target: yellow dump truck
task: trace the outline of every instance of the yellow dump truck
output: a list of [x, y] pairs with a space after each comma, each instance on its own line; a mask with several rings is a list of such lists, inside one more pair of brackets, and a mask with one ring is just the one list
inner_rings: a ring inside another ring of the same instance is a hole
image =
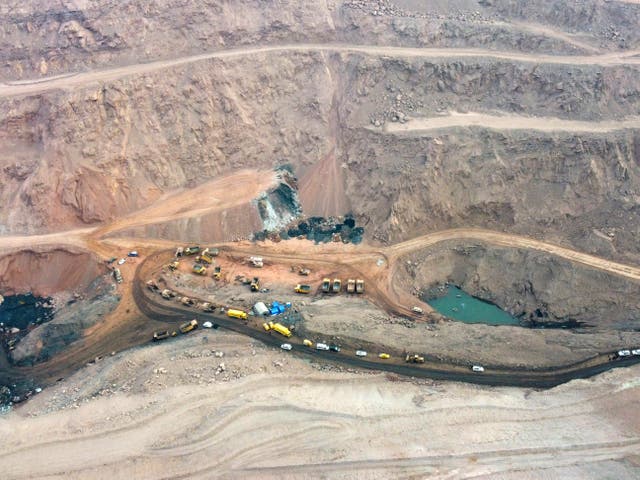
[[210, 266], [213, 262], [213, 258], [209, 255], [209, 253], [205, 251], [200, 256], [196, 257], [196, 261], [198, 261], [209, 264]]
[[291, 331], [280, 323], [276, 323], [272, 325], [270, 325], [271, 329], [277, 332], [286, 337], [291, 337], [292, 335]]
[[180, 325], [179, 329], [182, 334], [187, 333], [197, 328], [198, 324], [197, 320], [194, 319], [189, 322], [183, 323], [185, 324]]
[[356, 285], [355, 289], [356, 293], [360, 294], [364, 293], [364, 280], [360, 279], [357, 279], [356, 281]]
[[356, 283], [354, 279], [348, 279], [347, 281], [347, 285], [346, 289], [347, 293], [355, 293], [355, 289]]
[[221, 268], [220, 266], [216, 266], [214, 269], [213, 278], [217, 280], [219, 280], [221, 277]]
[[203, 266], [199, 264], [195, 264], [192, 269], [193, 272], [199, 275], [206, 275], [206, 268]]
[[333, 281], [332, 290], [333, 293], [339, 293], [341, 290], [341, 280], [337, 278], [336, 277]]
[[322, 282], [321, 291], [324, 293], [328, 293], [330, 290], [331, 284], [331, 280], [328, 278], [324, 278]]
[[295, 290], [296, 293], [307, 294], [309, 294], [311, 291], [311, 286], [309, 285], [297, 284], [294, 290]]
[[248, 316], [246, 312], [239, 310], [234, 309], [231, 309], [227, 310], [227, 315], [230, 317], [242, 319], [247, 319]]

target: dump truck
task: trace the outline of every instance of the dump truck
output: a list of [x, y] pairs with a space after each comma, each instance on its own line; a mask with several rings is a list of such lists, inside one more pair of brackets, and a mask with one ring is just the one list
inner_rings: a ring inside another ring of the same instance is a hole
[[197, 328], [198, 324], [197, 320], [193, 319], [190, 321], [182, 324], [179, 328], [180, 332], [184, 334], [189, 332]]
[[214, 269], [213, 278], [217, 280], [219, 280], [221, 277], [221, 267], [219, 266], [215, 266]]
[[154, 332], [153, 337], [153, 341], [158, 341], [162, 340], [167, 339], [171, 336], [170, 335], [169, 331], [165, 330], [166, 331]]
[[354, 279], [348, 279], [347, 281], [347, 285], [346, 289], [347, 293], [355, 293], [356, 287], [356, 283]]
[[177, 247], [174, 256], [177, 258], [182, 256], [184, 252], [184, 248], [182, 247]]
[[335, 293], [339, 293], [341, 290], [341, 280], [337, 278], [336, 277], [333, 281], [332, 288], [332, 292]]
[[298, 284], [297, 284], [294, 290], [295, 290], [296, 293], [307, 294], [309, 294], [310, 293], [312, 289], [310, 285]]
[[364, 293], [364, 286], [365, 288], [364, 280], [360, 279], [357, 279], [356, 282], [356, 288], [355, 286], [356, 292], [357, 294], [361, 294]]
[[256, 257], [252, 256], [249, 258], [249, 262], [251, 266], [258, 268], [262, 268], [264, 264], [263, 261], [262, 257]]
[[168, 268], [173, 271], [174, 271], [178, 268], [179, 264], [179, 261], [175, 260], [177, 261], [171, 262], [172, 263], [168, 264]]
[[259, 278], [257, 277], [253, 277], [253, 279], [250, 284], [250, 287], [251, 291], [256, 292], [260, 291], [260, 285]]
[[239, 310], [234, 309], [231, 309], [227, 310], [227, 315], [230, 317], [243, 319], [247, 319], [248, 316], [246, 312]]
[[321, 289], [323, 293], [328, 293], [330, 290], [331, 284], [331, 280], [328, 278], [324, 278], [322, 282], [322, 286]]
[[191, 299], [188, 297], [182, 297], [180, 300], [183, 305], [187, 306], [191, 306], [195, 304], [195, 301]]
[[154, 280], [151, 279], [146, 282], [147, 288], [152, 291], [158, 290], [159, 288], [157, 284]]
[[213, 263], [213, 259], [209, 254], [208, 252], [203, 252], [200, 256], [196, 257], [195, 261], [205, 263], [210, 265]]
[[120, 271], [117, 267], [113, 270], [113, 274], [117, 283], [122, 283], [123, 281], [123, 279]]
[[424, 357], [417, 354], [407, 354], [405, 360], [405, 362], [410, 363], [424, 363]]
[[168, 289], [164, 289], [161, 293], [161, 296], [166, 299], [170, 299], [175, 296], [175, 293], [172, 291]]
[[195, 264], [192, 269], [193, 272], [199, 275], [206, 275], [206, 271], [207, 272], [205, 267], [199, 264]]
[[271, 329], [277, 332], [286, 337], [291, 337], [292, 333], [291, 332], [288, 328], [283, 325], [279, 323], [270, 324], [269, 325]]
[[214, 257], [218, 256], [219, 254], [219, 250], [218, 248], [210, 247], [208, 249], [207, 247], [203, 253], [207, 253], [209, 256]]
[[198, 246], [192, 246], [190, 247], [186, 247], [184, 250], [184, 254], [187, 255], [194, 255], [200, 252], [200, 247]]

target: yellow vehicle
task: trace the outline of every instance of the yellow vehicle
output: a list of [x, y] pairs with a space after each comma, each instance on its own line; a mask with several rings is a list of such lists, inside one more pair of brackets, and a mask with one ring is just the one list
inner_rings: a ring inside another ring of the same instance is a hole
[[271, 330], [271, 328], [269, 324], [267, 323], [263, 323], [262, 325], [265, 331], [267, 331]]
[[417, 354], [407, 354], [405, 360], [408, 363], [423, 363], [425, 362], [424, 357]]
[[330, 291], [331, 281], [329, 278], [324, 278], [322, 282], [322, 286], [321, 289], [323, 293], [327, 293]]
[[360, 294], [364, 293], [364, 280], [360, 279], [357, 279], [356, 282], [356, 293]]
[[337, 278], [336, 277], [333, 281], [332, 290], [333, 293], [339, 293], [341, 290], [341, 280]]
[[303, 345], [304, 345], [308, 347], [313, 347], [313, 342], [309, 341], [311, 340], [305, 339], [304, 338]]
[[193, 272], [199, 275], [206, 275], [206, 268], [203, 266], [199, 264], [195, 264], [192, 269]]
[[209, 253], [205, 251], [206, 252], [202, 253], [199, 257], [196, 257], [196, 261], [198, 261], [209, 264], [210, 266], [213, 262], [213, 258], [209, 255]]
[[279, 323], [275, 323], [271, 328], [275, 331], [286, 337], [291, 337], [292, 334], [290, 330], [284, 326]]
[[242, 319], [247, 319], [248, 316], [246, 312], [240, 310], [230, 309], [228, 310], [227, 311], [227, 315], [230, 317]]
[[253, 279], [250, 284], [250, 290], [254, 292], [258, 292], [260, 289], [260, 285], [259, 278], [257, 277], [253, 277]]
[[176, 270], [177, 269], [179, 265], [179, 261], [176, 260], [168, 265], [168, 268], [172, 270]]
[[354, 279], [348, 279], [347, 281], [347, 285], [346, 289], [347, 293], [355, 293], [355, 289], [356, 283]]
[[185, 324], [180, 325], [179, 329], [182, 334], [187, 333], [197, 328], [198, 324], [197, 320], [194, 319], [189, 322], [183, 323]]
[[307, 294], [311, 292], [311, 286], [309, 285], [297, 284], [294, 290], [295, 290], [296, 293]]
[[386, 353], [380, 353], [379, 356], [380, 359], [389, 359], [390, 357], [390, 355]]
[[214, 269], [213, 278], [217, 280], [221, 278], [221, 268], [220, 266], [216, 266]]

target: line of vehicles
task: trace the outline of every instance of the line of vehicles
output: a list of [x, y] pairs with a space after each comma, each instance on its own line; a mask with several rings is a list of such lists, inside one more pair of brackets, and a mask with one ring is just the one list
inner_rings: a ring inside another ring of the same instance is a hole
[[[333, 281], [329, 278], [325, 277], [322, 281], [321, 288], [322, 293], [340, 293], [342, 290], [342, 281], [338, 278], [334, 278]], [[350, 293], [363, 294], [365, 286], [364, 280], [360, 279], [347, 279], [346, 293]]]

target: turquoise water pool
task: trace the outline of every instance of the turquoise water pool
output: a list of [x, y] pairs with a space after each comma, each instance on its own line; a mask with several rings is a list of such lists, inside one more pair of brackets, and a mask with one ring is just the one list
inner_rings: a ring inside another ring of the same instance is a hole
[[446, 295], [426, 302], [440, 313], [451, 319], [467, 323], [479, 323], [491, 325], [519, 325], [519, 320], [495, 305], [473, 297], [457, 287], [448, 285]]

